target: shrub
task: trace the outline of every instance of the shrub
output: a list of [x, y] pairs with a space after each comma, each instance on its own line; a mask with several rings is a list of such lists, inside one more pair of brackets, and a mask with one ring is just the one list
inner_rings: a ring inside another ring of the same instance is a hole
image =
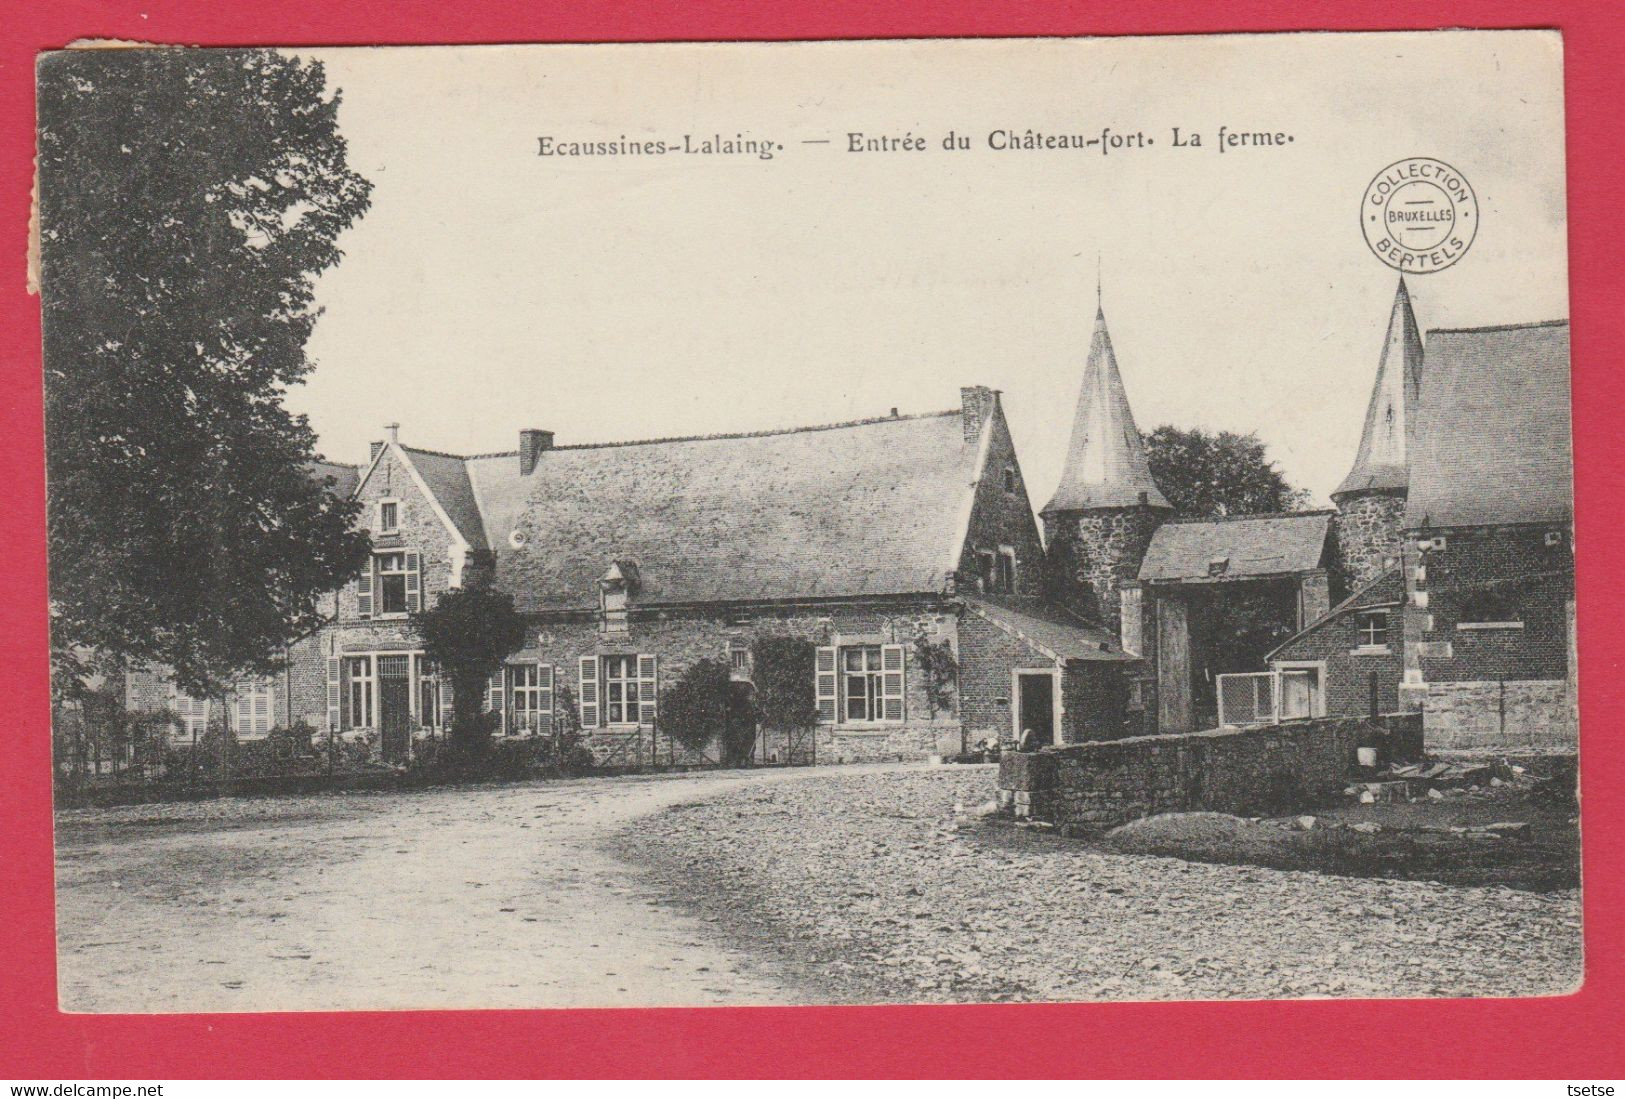
[[703, 659], [688, 667], [678, 679], [661, 693], [659, 714], [661, 729], [675, 741], [691, 751], [703, 750], [714, 737], [722, 737], [731, 715], [732, 683], [728, 666], [721, 660]]
[[482, 561], [474, 568], [470, 585], [443, 593], [433, 606], [413, 616], [412, 624], [423, 640], [426, 655], [449, 678], [453, 691], [453, 718], [451, 735], [457, 754], [466, 759], [476, 759], [489, 749], [494, 722], [480, 708], [488, 679], [500, 670], [505, 659], [522, 646], [526, 628], [509, 595], [488, 588], [487, 569]]
[[765, 727], [778, 730], [804, 729], [815, 725], [818, 719], [815, 690], [816, 645], [803, 638], [770, 635], [756, 638], [752, 646], [752, 657], [754, 692], [753, 703], [757, 720]]

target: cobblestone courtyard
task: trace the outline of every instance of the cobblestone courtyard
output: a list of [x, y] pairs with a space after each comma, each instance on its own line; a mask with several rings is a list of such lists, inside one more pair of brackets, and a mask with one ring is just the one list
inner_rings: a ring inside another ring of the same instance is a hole
[[882, 767], [721, 773], [440, 790], [422, 793], [219, 801], [64, 812], [57, 819], [61, 999], [67, 1011], [159, 1011], [631, 1005], [922, 1000], [1562, 994], [1580, 980], [1579, 895], [1339, 877], [1119, 854], [990, 827], [973, 812], [992, 795], [991, 768]]

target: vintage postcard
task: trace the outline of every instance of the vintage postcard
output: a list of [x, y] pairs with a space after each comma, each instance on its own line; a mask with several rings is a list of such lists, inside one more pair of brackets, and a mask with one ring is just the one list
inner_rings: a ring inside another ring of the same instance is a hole
[[89, 45], [40, 58], [38, 274], [44, 312], [60, 1004], [74, 1013], [1347, 997], [1515, 997], [1570, 993], [1583, 981], [1562, 45], [1555, 31], [1440, 32], [1143, 38], [225, 50]]

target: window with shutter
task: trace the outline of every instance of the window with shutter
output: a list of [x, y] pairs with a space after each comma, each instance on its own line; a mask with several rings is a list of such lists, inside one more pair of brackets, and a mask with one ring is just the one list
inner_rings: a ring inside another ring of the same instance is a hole
[[837, 666], [836, 649], [832, 647], [819, 647], [816, 651], [815, 676], [816, 703], [819, 720], [824, 723], [835, 723], [837, 716]]
[[640, 684], [639, 696], [640, 702], [638, 718], [640, 725], [652, 726], [656, 720], [658, 689], [657, 677], [658, 665], [657, 657], [652, 654], [640, 654], [638, 658], [638, 673]]
[[265, 736], [270, 731], [270, 686], [268, 680], [244, 680], [234, 686], [231, 715], [233, 732], [240, 738], [259, 737]]
[[406, 561], [406, 576], [405, 581], [406, 609], [408, 613], [418, 613], [421, 608], [421, 594], [420, 555], [415, 552], [410, 552], [405, 555]]
[[327, 679], [327, 722], [329, 731], [335, 731], [339, 728], [342, 693], [340, 678], [340, 660], [336, 657], [328, 658], [326, 671]]
[[884, 645], [882, 649], [882, 666], [880, 719], [886, 721], [904, 721], [905, 669], [905, 651], [903, 645]]
[[553, 732], [554, 722], [555, 688], [555, 669], [553, 665], [543, 664], [538, 666], [537, 719], [537, 731], [548, 736]]
[[499, 716], [499, 722], [494, 732], [498, 735], [505, 735], [507, 722], [506, 723], [504, 688], [504, 671], [500, 670], [489, 679], [484, 708], [485, 712], [496, 712]]
[[579, 658], [579, 699], [580, 721], [583, 728], [597, 728], [600, 724], [600, 707], [598, 673], [598, 661], [595, 655]]
[[360, 617], [367, 618], [373, 616], [373, 564], [370, 554], [364, 563], [361, 575], [357, 583], [357, 612]]
[[453, 684], [449, 676], [440, 676], [440, 685], [441, 728], [449, 730], [453, 722], [454, 699], [453, 694]]

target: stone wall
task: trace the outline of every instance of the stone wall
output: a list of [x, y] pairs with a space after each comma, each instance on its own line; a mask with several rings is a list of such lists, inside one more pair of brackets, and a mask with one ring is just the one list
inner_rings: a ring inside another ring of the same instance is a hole
[[1576, 705], [1566, 680], [1508, 680], [1486, 682], [1462, 681], [1430, 684], [1423, 700], [1424, 739], [1428, 750], [1515, 749], [1574, 751], [1579, 747]]
[[1049, 553], [1048, 586], [1050, 597], [1090, 620], [1100, 622], [1116, 636], [1120, 629], [1120, 582], [1134, 579], [1157, 526], [1171, 513], [1148, 507], [1136, 506], [1047, 513], [1043, 516]]
[[1363, 720], [1325, 719], [1267, 727], [1138, 737], [1045, 749], [1036, 755], [1049, 762], [1034, 762], [1029, 754], [1010, 753], [1000, 762], [1000, 803], [1015, 813], [1020, 792], [1033, 815], [1045, 817], [1070, 834], [1090, 833], [1156, 813], [1205, 810], [1247, 815], [1284, 813], [1325, 803], [1339, 794], [1356, 759], [1356, 749], [1376, 736]]
[[[1041, 595], [1044, 583], [1045, 554], [1008, 427], [1002, 413], [995, 404], [986, 464], [978, 480], [958, 570], [964, 590], [975, 590], [982, 570], [978, 553], [998, 553], [1002, 546], [1009, 546], [1015, 553], [1015, 595]], [[1011, 478], [1008, 489], [1006, 479], [1007, 470]]]
[[1372, 492], [1345, 496], [1337, 502], [1338, 515], [1335, 524], [1339, 564], [1351, 590], [1369, 582], [1400, 560], [1403, 540], [1403, 521], [1406, 499], [1405, 492]]

